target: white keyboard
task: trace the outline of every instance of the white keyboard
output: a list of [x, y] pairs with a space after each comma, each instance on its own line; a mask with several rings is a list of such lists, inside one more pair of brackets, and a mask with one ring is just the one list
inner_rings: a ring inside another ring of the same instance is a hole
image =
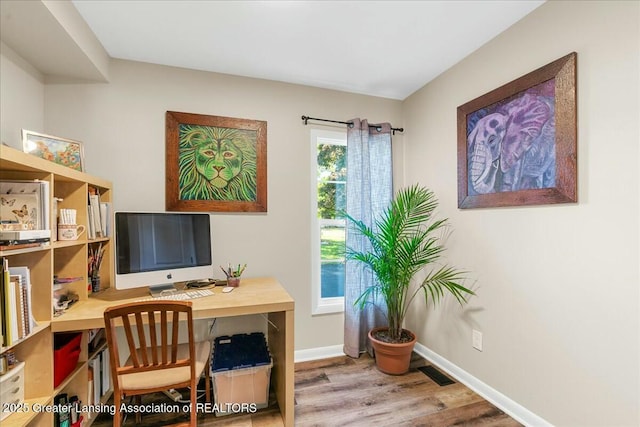
[[176, 292], [172, 293], [162, 294], [158, 296], [151, 296], [140, 299], [137, 301], [149, 301], [168, 300], [175, 301], [190, 300], [210, 296], [214, 295], [213, 291], [209, 289], [199, 289], [197, 290], [191, 290]]

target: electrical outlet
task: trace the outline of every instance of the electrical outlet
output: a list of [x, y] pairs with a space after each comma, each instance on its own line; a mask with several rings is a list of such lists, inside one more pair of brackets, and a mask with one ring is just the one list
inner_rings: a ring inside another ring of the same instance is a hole
[[479, 331], [474, 329], [472, 332], [472, 346], [476, 349], [480, 351], [482, 351], [482, 342], [483, 338], [482, 336], [482, 332]]

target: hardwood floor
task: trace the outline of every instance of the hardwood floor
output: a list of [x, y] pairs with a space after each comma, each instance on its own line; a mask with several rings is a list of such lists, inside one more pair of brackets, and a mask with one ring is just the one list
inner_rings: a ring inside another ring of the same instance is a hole
[[296, 364], [295, 390], [296, 406], [295, 414], [297, 426], [449, 426], [457, 425], [476, 426], [519, 426], [521, 425], [459, 382], [441, 387], [417, 368], [426, 364], [422, 358], [413, 358], [412, 368], [406, 375], [392, 376], [381, 373], [375, 367], [375, 362], [364, 354], [359, 360], [343, 357]]
[[[453, 426], [479, 426], [514, 427], [520, 424], [460, 383], [440, 386], [417, 368], [425, 365], [425, 360], [414, 356], [411, 372], [401, 376], [392, 376], [381, 373], [375, 367], [375, 362], [364, 354], [360, 359], [352, 359], [347, 356], [300, 363], [295, 365], [295, 426], [430, 426], [434, 427]], [[254, 414], [242, 414], [218, 417], [211, 413], [198, 416], [198, 425], [208, 427], [278, 427], [283, 426], [275, 399], [271, 395], [269, 407]], [[189, 417], [182, 414], [144, 414], [140, 427], [165, 425], [187, 421]], [[158, 393], [144, 398], [143, 403], [172, 403], [162, 394]], [[103, 413], [92, 425], [98, 427], [111, 426], [111, 417]], [[132, 415], [125, 425], [130, 426], [135, 425]]]

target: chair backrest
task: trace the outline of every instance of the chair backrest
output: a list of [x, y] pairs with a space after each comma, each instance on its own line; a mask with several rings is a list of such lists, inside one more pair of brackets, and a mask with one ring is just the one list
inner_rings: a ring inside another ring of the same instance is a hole
[[[110, 350], [110, 358], [114, 384], [118, 384], [118, 376], [149, 371], [190, 366], [192, 378], [195, 374], [195, 352], [192, 310], [192, 305], [190, 301], [164, 301], [145, 301], [130, 303], [112, 307], [105, 310], [104, 316], [107, 342]], [[116, 333], [116, 326], [123, 326], [130, 355], [131, 364], [121, 365]], [[188, 333], [189, 351], [188, 358], [178, 359], [178, 346], [179, 330], [181, 322], [186, 325]]]

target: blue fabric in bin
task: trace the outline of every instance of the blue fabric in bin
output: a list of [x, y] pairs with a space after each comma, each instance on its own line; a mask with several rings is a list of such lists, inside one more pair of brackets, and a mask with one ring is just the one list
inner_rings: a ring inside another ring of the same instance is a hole
[[259, 332], [248, 334], [238, 334], [230, 336], [222, 336], [215, 339], [212, 358], [212, 373], [258, 366], [269, 365], [271, 360], [264, 334]]

